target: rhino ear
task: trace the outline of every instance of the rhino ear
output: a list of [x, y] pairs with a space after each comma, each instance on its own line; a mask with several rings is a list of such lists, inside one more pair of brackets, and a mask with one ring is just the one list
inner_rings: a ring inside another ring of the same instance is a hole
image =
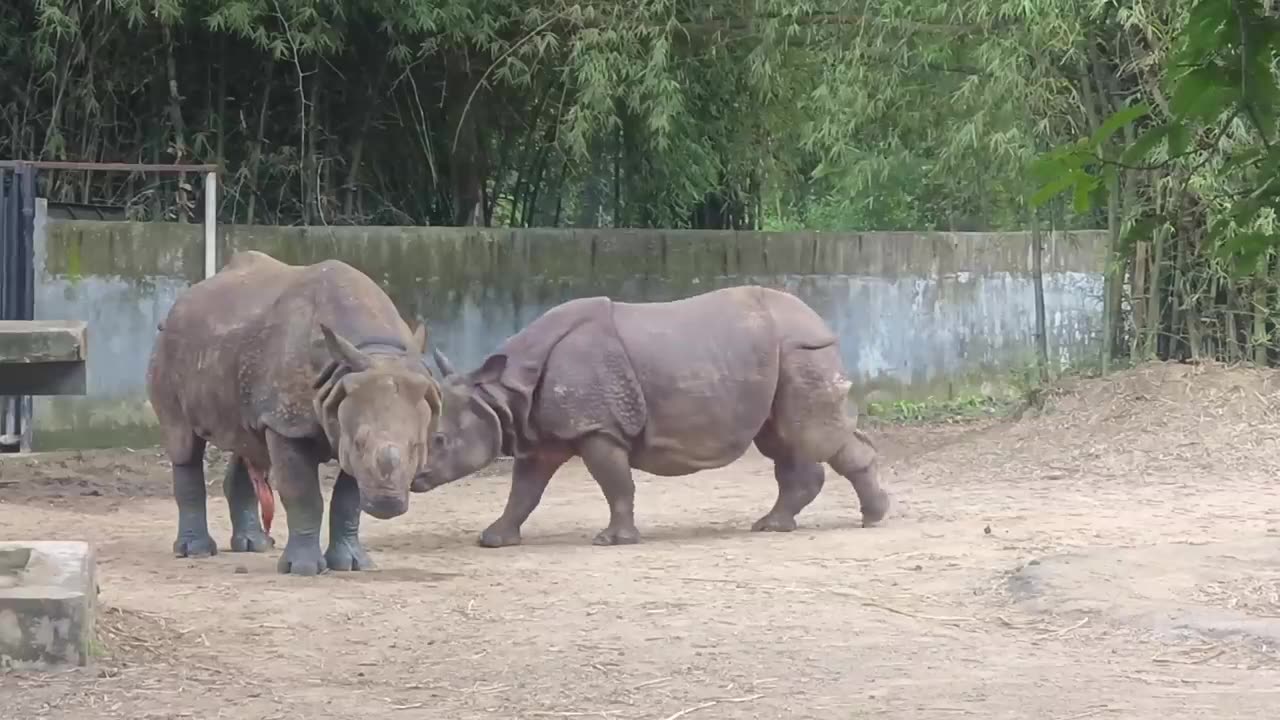
[[331, 355], [337, 360], [344, 363], [354, 372], [361, 372], [372, 366], [372, 361], [349, 341], [333, 332], [329, 327], [321, 323], [320, 328]]
[[422, 318], [418, 316], [417, 320], [418, 326], [413, 335], [413, 344], [418, 350], [419, 354], [426, 354], [428, 338], [428, 330], [426, 325]]
[[498, 380], [506, 369], [507, 363], [507, 356], [504, 354], [494, 354], [489, 356], [479, 368], [471, 373], [470, 379], [474, 383], [494, 382]]
[[440, 370], [443, 377], [447, 377], [455, 373], [454, 367], [447, 357], [437, 348], [433, 348], [433, 355], [436, 365]]

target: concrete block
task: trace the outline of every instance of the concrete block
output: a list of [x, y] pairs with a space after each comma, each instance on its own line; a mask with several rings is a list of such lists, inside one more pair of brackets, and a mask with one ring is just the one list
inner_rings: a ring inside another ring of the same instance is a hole
[[83, 321], [62, 321], [39, 320], [35, 321], [0, 321], [0, 364], [20, 364], [62, 362], [84, 362], [87, 352], [87, 324]]
[[71, 665], [82, 666], [88, 664], [94, 629], [97, 591], [95, 551], [88, 542], [37, 541], [33, 542], [0, 542], [0, 661], [18, 668], [36, 668]]
[[87, 323], [80, 321], [0, 321], [0, 395], [81, 395], [86, 393]]

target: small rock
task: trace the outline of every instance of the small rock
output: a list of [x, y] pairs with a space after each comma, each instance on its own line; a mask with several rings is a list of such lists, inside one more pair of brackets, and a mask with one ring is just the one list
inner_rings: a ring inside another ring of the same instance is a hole
[[1037, 566], [1041, 564], [1041, 561], [1037, 559], [1033, 559], [1028, 562], [1029, 567], [1030, 566]]
[[988, 525], [984, 527], [984, 534], [989, 535], [992, 533], [992, 529], [991, 529], [990, 525]]
[[234, 574], [247, 574], [249, 569], [244, 565], [237, 565], [234, 569]]

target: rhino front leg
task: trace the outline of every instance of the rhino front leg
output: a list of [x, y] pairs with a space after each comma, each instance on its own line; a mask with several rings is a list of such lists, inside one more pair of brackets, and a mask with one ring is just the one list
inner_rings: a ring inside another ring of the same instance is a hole
[[853, 430], [843, 447], [828, 462], [835, 470], [850, 481], [859, 499], [864, 527], [869, 527], [880, 521], [887, 513], [890, 504], [888, 495], [879, 483], [878, 460], [877, 452], [871, 442], [861, 431]]
[[206, 504], [206, 488], [204, 480], [204, 457], [205, 441], [193, 435], [189, 452], [182, 463], [174, 460], [172, 470], [174, 495], [178, 510], [178, 534], [172, 548], [176, 557], [204, 557], [217, 555], [217, 544], [208, 532]]
[[326, 571], [326, 563], [320, 547], [320, 534], [323, 516], [323, 498], [320, 490], [318, 474], [318, 460], [308, 441], [286, 438], [269, 429], [266, 432], [272, 471], [276, 474], [278, 493], [284, 505], [288, 530], [288, 541], [277, 565], [278, 573], [313, 576]]
[[232, 552], [263, 552], [274, 547], [276, 541], [265, 533], [260, 516], [258, 499], [251, 480], [246, 462], [239, 455], [232, 455], [224, 477], [224, 495], [227, 499], [232, 524], [231, 547]]
[[337, 571], [357, 571], [374, 569], [375, 565], [359, 540], [360, 508], [360, 491], [356, 480], [345, 472], [340, 472], [336, 480], [330, 503], [329, 524], [329, 546], [324, 557], [328, 568]]
[[479, 545], [491, 548], [518, 545], [521, 541], [520, 527], [537, 506], [551, 478], [557, 470], [570, 456], [564, 452], [550, 452], [517, 459], [514, 464], [508, 500], [502, 515], [480, 534]]
[[628, 452], [612, 440], [600, 435], [594, 435], [585, 439], [580, 445], [578, 450], [588, 470], [599, 485], [607, 501], [610, 511], [610, 521], [608, 526], [597, 534], [593, 540], [594, 545], [613, 545], [634, 544], [640, 542], [640, 535], [634, 523], [634, 498], [635, 490]]

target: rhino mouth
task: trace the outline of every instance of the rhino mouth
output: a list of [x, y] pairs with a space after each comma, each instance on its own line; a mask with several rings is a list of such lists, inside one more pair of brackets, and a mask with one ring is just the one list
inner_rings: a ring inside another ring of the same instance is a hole
[[362, 511], [376, 518], [385, 520], [397, 517], [408, 511], [408, 497], [399, 498], [392, 496], [381, 496], [362, 503]]
[[415, 476], [411, 483], [411, 491], [417, 493], [426, 492], [447, 483], [441, 480], [439, 480], [428, 474], [423, 473]]

